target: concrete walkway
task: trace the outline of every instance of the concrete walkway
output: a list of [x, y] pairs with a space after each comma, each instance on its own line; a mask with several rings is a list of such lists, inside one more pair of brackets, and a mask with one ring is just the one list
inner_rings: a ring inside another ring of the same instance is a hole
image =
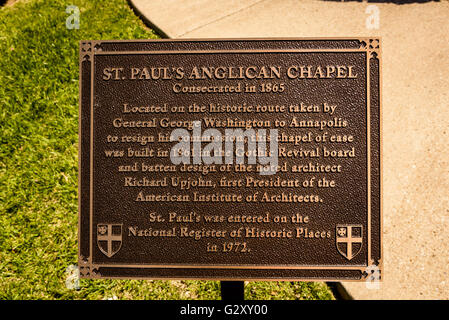
[[[449, 299], [449, 158], [448, 154], [449, 117], [449, 2], [401, 5], [387, 4], [375, 4], [366, 14], [367, 6], [372, 4], [352, 2], [347, 3], [314, 1], [279, 0], [130, 0], [133, 6], [149, 21], [168, 36], [174, 38], [309, 37], [341, 37], [382, 36], [383, 70], [383, 171], [384, 274], [380, 289], [367, 289], [364, 283], [343, 283], [354, 299]], [[379, 29], [367, 29], [366, 21], [375, 10], [379, 10]]]

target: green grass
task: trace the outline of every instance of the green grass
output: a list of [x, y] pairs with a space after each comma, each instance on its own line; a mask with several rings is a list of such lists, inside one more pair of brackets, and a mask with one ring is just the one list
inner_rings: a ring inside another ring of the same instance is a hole
[[[220, 299], [219, 281], [153, 281], [121, 280], [81, 280], [81, 288], [77, 290], [68, 290], [65, 285], [67, 266], [77, 264], [77, 216], [78, 84], [78, 45], [80, 39], [120, 39], [157, 38], [155, 34], [146, 28], [129, 7], [125, 0], [63, 0], [33, 1], [20, 1], [10, 7], [0, 8], [0, 299], [105, 299], [115, 297], [119, 299]], [[246, 287], [245, 299], [333, 299], [332, 293], [324, 283], [282, 282], [249, 282]], [[65, 23], [68, 15], [65, 11], [66, 5], [77, 5], [81, 11], [80, 29], [67, 30]]]

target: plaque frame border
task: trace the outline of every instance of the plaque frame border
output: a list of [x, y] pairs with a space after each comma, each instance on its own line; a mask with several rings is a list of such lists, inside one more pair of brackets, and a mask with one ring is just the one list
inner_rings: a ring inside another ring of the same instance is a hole
[[[243, 38], [223, 39], [164, 39], [112, 40], [94, 40], [80, 41], [79, 88], [79, 145], [78, 206], [79, 210], [78, 231], [78, 259], [81, 278], [153, 279], [224, 280], [245, 281], [243, 280], [268, 281], [367, 281], [370, 275], [366, 268], [376, 266], [381, 274], [383, 267], [382, 215], [383, 207], [382, 158], [382, 80], [380, 37], [370, 38], [255, 38], [247, 39]], [[228, 53], [300, 53], [303, 52], [357, 52], [366, 53], [366, 87], [367, 153], [367, 206], [368, 210], [367, 229], [367, 261], [366, 265], [273, 265], [221, 265], [217, 264], [201, 265], [177, 264], [115, 264], [95, 263], [92, 258], [93, 246], [93, 144], [94, 72], [94, 60], [96, 55], [121, 54], [201, 54]], [[229, 49], [207, 50], [158, 50], [146, 51], [142, 50], [134, 51], [103, 51], [102, 44], [107, 43], [118, 43], [123, 44], [143, 42], [191, 42], [254, 41], [327, 41], [336, 42], [349, 40], [358, 41], [360, 44], [359, 48], [337, 49], [333, 48], [311, 49]], [[153, 269], [157, 268], [186, 269], [219, 269], [258, 270], [262, 269], [281, 270], [349, 270], [358, 272], [359, 276], [354, 278], [310, 277], [272, 277], [268, 278], [252, 277], [227, 277], [215, 276], [189, 277], [183, 276], [179, 277], [127, 276], [113, 276], [100, 273], [103, 268]], [[379, 158], [379, 211], [379, 252], [378, 259], [373, 259], [371, 252], [371, 206], [371, 127], [371, 94], [370, 63], [372, 58], [378, 59], [378, 80]], [[82, 236], [81, 231], [81, 222], [86, 218], [82, 211], [82, 193], [81, 186], [84, 178], [81, 173], [82, 150], [81, 146], [82, 134], [82, 124], [83, 98], [87, 93], [90, 97], [89, 109], [90, 113], [89, 180], [89, 250], [87, 255], [81, 253]], [[90, 62], [90, 78], [82, 79], [83, 62]], [[90, 87], [90, 92], [83, 92], [82, 87], [86, 79]]]

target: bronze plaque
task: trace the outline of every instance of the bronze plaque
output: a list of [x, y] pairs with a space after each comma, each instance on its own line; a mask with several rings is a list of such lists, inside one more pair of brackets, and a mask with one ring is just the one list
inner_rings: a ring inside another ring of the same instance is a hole
[[380, 40], [368, 38], [319, 39], [272, 39], [80, 41], [79, 226], [79, 265], [82, 278], [133, 278], [170, 279], [370, 281], [379, 279], [381, 264], [381, 129]]

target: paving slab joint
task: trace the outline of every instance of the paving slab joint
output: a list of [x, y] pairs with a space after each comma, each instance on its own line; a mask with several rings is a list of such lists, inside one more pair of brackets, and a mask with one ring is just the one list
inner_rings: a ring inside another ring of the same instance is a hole
[[146, 26], [152, 29], [162, 38], [169, 39], [172, 38], [159, 27], [151, 21], [139, 10], [137, 6], [134, 5], [133, 0], [127, 0], [128, 3], [130, 7], [134, 12], [142, 21]]

